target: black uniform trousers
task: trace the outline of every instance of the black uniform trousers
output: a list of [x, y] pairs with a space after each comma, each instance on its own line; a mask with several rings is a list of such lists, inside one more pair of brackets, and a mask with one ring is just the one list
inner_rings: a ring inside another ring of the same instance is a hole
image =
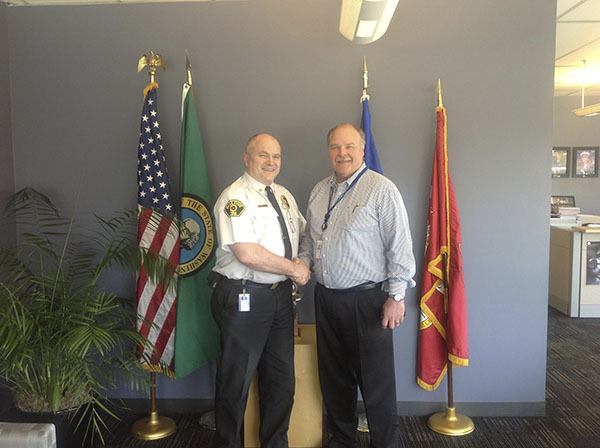
[[364, 291], [336, 292], [317, 284], [315, 291], [316, 324], [319, 374], [321, 387], [327, 413], [327, 424], [332, 437], [327, 446], [332, 448], [357, 446], [357, 384], [360, 388], [364, 402], [368, 421], [371, 447], [378, 448], [396, 447], [398, 443], [398, 421], [397, 414], [392, 330], [381, 328], [381, 308], [389, 295], [384, 291], [373, 289]]
[[215, 402], [216, 433], [213, 439], [213, 448], [239, 448], [241, 443], [240, 436], [247, 400], [249, 387], [255, 373], [258, 372], [258, 383], [260, 410], [260, 427], [259, 436], [261, 447], [268, 448], [288, 447], [287, 434], [295, 389], [294, 366], [293, 307], [291, 295], [291, 281], [281, 282], [275, 289], [246, 286], [246, 292], [250, 294], [250, 312], [239, 312], [238, 296], [243, 290], [241, 284], [223, 278], [214, 288], [211, 303], [212, 313], [220, 330], [221, 354], [217, 361], [217, 372]]

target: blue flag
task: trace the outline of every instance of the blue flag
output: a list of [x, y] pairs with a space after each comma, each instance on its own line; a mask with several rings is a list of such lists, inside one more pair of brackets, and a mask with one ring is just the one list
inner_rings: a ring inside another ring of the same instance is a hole
[[376, 146], [373, 137], [371, 130], [371, 117], [369, 107], [369, 101], [367, 97], [362, 100], [362, 113], [361, 126], [365, 136], [365, 163], [368, 168], [381, 174], [383, 173], [377, 152]]

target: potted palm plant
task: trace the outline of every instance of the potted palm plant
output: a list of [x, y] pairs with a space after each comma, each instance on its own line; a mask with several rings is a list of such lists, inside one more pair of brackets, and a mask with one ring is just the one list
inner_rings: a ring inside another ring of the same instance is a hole
[[107, 393], [127, 377], [134, 388], [144, 388], [147, 384], [133, 349], [134, 345], [146, 343], [135, 330], [135, 301], [123, 299], [108, 290], [102, 283], [104, 274], [116, 264], [127, 265], [136, 249], [133, 245], [135, 214], [130, 212], [111, 219], [98, 218], [94, 232], [82, 232], [75, 224], [74, 217], [64, 217], [48, 197], [33, 189], [26, 188], [14, 194], [7, 205], [5, 217], [17, 221], [17, 241], [15, 247], [0, 247], [0, 381], [13, 392], [16, 407], [24, 411], [56, 413], [66, 409], [74, 411], [77, 430], [92, 438], [99, 436], [103, 443], [104, 418], [108, 415], [116, 417], [113, 406], [107, 399]]

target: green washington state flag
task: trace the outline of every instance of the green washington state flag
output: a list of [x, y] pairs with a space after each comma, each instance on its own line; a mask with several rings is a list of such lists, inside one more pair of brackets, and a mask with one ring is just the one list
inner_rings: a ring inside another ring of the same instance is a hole
[[175, 338], [175, 374], [178, 379], [185, 376], [219, 355], [219, 334], [217, 326], [213, 319], [210, 307], [211, 290], [207, 283], [207, 277], [213, 266], [213, 255], [216, 248], [216, 238], [210, 202], [211, 194], [207, 173], [204, 153], [191, 86], [191, 76], [188, 71], [188, 83], [184, 83], [182, 101], [182, 121], [180, 151], [181, 170], [180, 255], [178, 274], [177, 316]]

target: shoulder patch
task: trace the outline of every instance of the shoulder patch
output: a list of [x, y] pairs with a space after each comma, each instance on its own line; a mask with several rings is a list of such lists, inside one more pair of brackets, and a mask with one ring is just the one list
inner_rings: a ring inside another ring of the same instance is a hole
[[242, 214], [245, 209], [244, 204], [240, 200], [236, 199], [231, 199], [225, 204], [224, 211], [228, 217], [238, 217]]

